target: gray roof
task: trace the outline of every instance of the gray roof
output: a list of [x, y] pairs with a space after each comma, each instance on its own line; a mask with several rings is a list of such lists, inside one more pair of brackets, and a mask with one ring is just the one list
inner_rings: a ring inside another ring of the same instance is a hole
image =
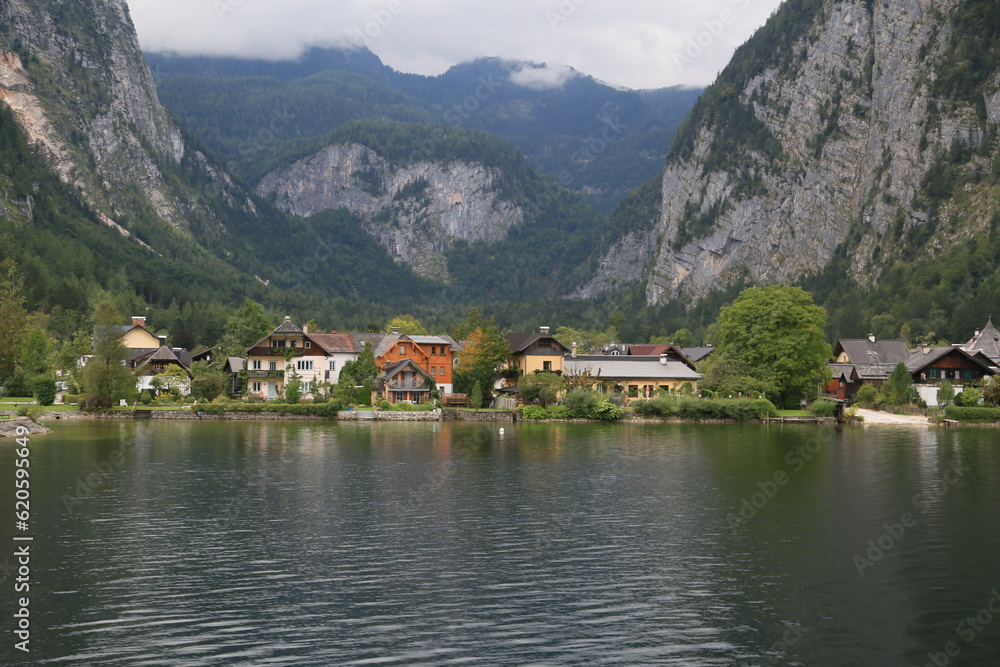
[[894, 365], [900, 362], [908, 362], [911, 355], [909, 348], [903, 340], [896, 340], [873, 341], [869, 339], [841, 339], [838, 343], [838, 347], [847, 353], [850, 362], [857, 365], [880, 364], [890, 364]]
[[406, 335], [405, 337], [417, 344], [422, 345], [451, 345], [452, 341], [441, 336], [421, 335]]
[[582, 355], [575, 358], [567, 357], [564, 363], [565, 373], [570, 374], [589, 372], [595, 376], [599, 371], [601, 379], [633, 379], [698, 381], [703, 377], [683, 362], [670, 360], [662, 364], [659, 357], [595, 355]]
[[348, 335], [355, 350], [360, 352], [365, 344], [370, 345], [373, 350], [377, 349], [387, 334], [379, 333], [349, 333]]
[[227, 357], [227, 364], [230, 372], [238, 372], [246, 369], [247, 358], [239, 357]]
[[705, 346], [703, 347], [696, 347], [682, 348], [683, 353], [693, 362], [699, 362], [707, 357], [716, 350], [714, 346]]
[[994, 327], [991, 317], [983, 330], [979, 332], [963, 346], [964, 350], [971, 353], [981, 352], [987, 357], [995, 361], [1000, 359], [1000, 332]]
[[304, 331], [299, 327], [286, 320], [279, 326], [273, 330], [272, 334], [300, 334]]

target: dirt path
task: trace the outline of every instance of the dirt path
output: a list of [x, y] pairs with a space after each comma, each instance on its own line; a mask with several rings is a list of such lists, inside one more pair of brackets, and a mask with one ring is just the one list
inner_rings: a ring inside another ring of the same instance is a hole
[[885, 412], [879, 411], [859, 409], [856, 414], [864, 419], [864, 424], [885, 424], [908, 425], [929, 425], [929, 418], [921, 416], [897, 415]]

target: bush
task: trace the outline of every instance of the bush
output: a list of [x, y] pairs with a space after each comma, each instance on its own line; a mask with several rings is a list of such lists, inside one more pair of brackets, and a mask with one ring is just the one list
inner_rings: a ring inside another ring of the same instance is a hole
[[880, 404], [882, 401], [881, 396], [878, 390], [875, 386], [866, 384], [859, 389], [854, 398], [854, 402], [864, 405], [874, 406]]
[[954, 402], [955, 406], [962, 407], [976, 407], [982, 402], [982, 395], [978, 390], [971, 386], [967, 386], [959, 393], [955, 397]]
[[77, 404], [80, 399], [80, 395], [68, 394], [68, 393], [63, 395], [62, 400], [63, 404]]
[[46, 412], [43, 406], [34, 404], [29, 404], [18, 407], [17, 411], [17, 415], [35, 420], [43, 416]]
[[381, 410], [391, 410], [392, 406], [391, 402], [387, 400], [383, 400], [378, 403], [378, 408]]
[[80, 409], [85, 412], [96, 413], [109, 411], [111, 407], [111, 402], [109, 398], [104, 396], [97, 396], [93, 397], [89, 397], [81, 398], [78, 404]]
[[675, 398], [663, 396], [649, 400], [636, 402], [633, 404], [635, 413], [641, 416], [649, 418], [668, 418], [677, 415], [678, 400]]
[[1000, 422], [1000, 408], [947, 406], [945, 409], [945, 418], [951, 420], [967, 423], [993, 423]]
[[332, 419], [336, 418], [341, 406], [339, 402], [333, 401], [323, 404], [279, 404], [267, 403], [228, 405], [230, 404], [208, 404], [199, 406], [198, 411], [211, 415], [222, 416], [227, 412], [258, 413], [274, 413], [286, 415], [311, 416], [317, 416]]
[[57, 387], [55, 382], [52, 378], [44, 377], [35, 380], [32, 384], [33, 395], [40, 406], [50, 406], [54, 403], [57, 392]]
[[837, 402], [823, 398], [821, 398], [814, 401], [811, 405], [809, 411], [810, 414], [815, 417], [828, 418], [836, 416], [837, 410]]
[[601, 401], [599, 396], [595, 393], [589, 390], [581, 388], [577, 388], [568, 392], [565, 398], [565, 404], [571, 414], [576, 417], [581, 418], [590, 418], [591, 413]]
[[140, 402], [144, 405], [148, 406], [153, 402], [152, 393], [147, 389], [142, 391], [140, 398]]
[[777, 417], [777, 409], [768, 399], [700, 399], [689, 397], [678, 398], [672, 397], [659, 397], [648, 401], [637, 402], [634, 409], [636, 413], [643, 417], [660, 418], [679, 417], [683, 419], [696, 421], [711, 420], [742, 421], [754, 421], [769, 417]]
[[605, 421], [609, 421], [622, 419], [626, 413], [624, 409], [609, 402], [605, 401], [601, 401], [589, 411], [589, 418]]
[[522, 418], [526, 420], [541, 420], [548, 419], [550, 415], [546, 409], [540, 406], [530, 405], [519, 406]]

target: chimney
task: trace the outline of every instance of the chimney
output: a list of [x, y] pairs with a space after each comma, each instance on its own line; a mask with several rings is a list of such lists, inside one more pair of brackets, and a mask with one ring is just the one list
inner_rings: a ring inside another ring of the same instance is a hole
[[308, 324], [304, 324], [302, 328], [304, 334], [308, 334], [309, 332]]
[[291, 317], [286, 315], [283, 320], [284, 323], [289, 324], [291, 323]]
[[166, 335], [157, 335], [156, 337], [159, 341], [161, 346], [165, 346], [166, 345], [167, 337]]
[[400, 333], [400, 329], [398, 326], [394, 326], [392, 327], [391, 328], [391, 333], [397, 335]]
[[868, 338], [871, 343], [875, 343], [876, 342], [876, 338], [875, 334], [869, 334]]
[[145, 328], [146, 322], [146, 317], [140, 316], [132, 316], [132, 327], [141, 327]]
[[660, 364], [665, 365], [668, 363], [668, 355], [666, 354], [661, 354], [659, 357]]
[[577, 358], [578, 354], [578, 343], [574, 341], [571, 346], [571, 355], [573, 359]]
[[549, 335], [550, 331], [550, 327], [546, 326], [540, 326], [539, 330], [542, 335]]

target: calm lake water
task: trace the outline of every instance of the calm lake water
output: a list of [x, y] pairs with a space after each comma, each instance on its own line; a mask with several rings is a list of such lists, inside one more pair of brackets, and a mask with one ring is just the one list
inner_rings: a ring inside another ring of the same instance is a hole
[[[471, 424], [198, 423], [56, 423], [54, 434], [32, 438], [32, 651], [27, 658], [13, 650], [13, 577], [0, 573], [1, 664], [110, 665], [758, 665], [1000, 665], [1000, 431], [991, 429], [845, 428], [806, 425], [511, 425], [483, 427]], [[0, 524], [1, 563], [12, 552], [14, 441], [0, 441], [0, 501], [8, 518]]]

